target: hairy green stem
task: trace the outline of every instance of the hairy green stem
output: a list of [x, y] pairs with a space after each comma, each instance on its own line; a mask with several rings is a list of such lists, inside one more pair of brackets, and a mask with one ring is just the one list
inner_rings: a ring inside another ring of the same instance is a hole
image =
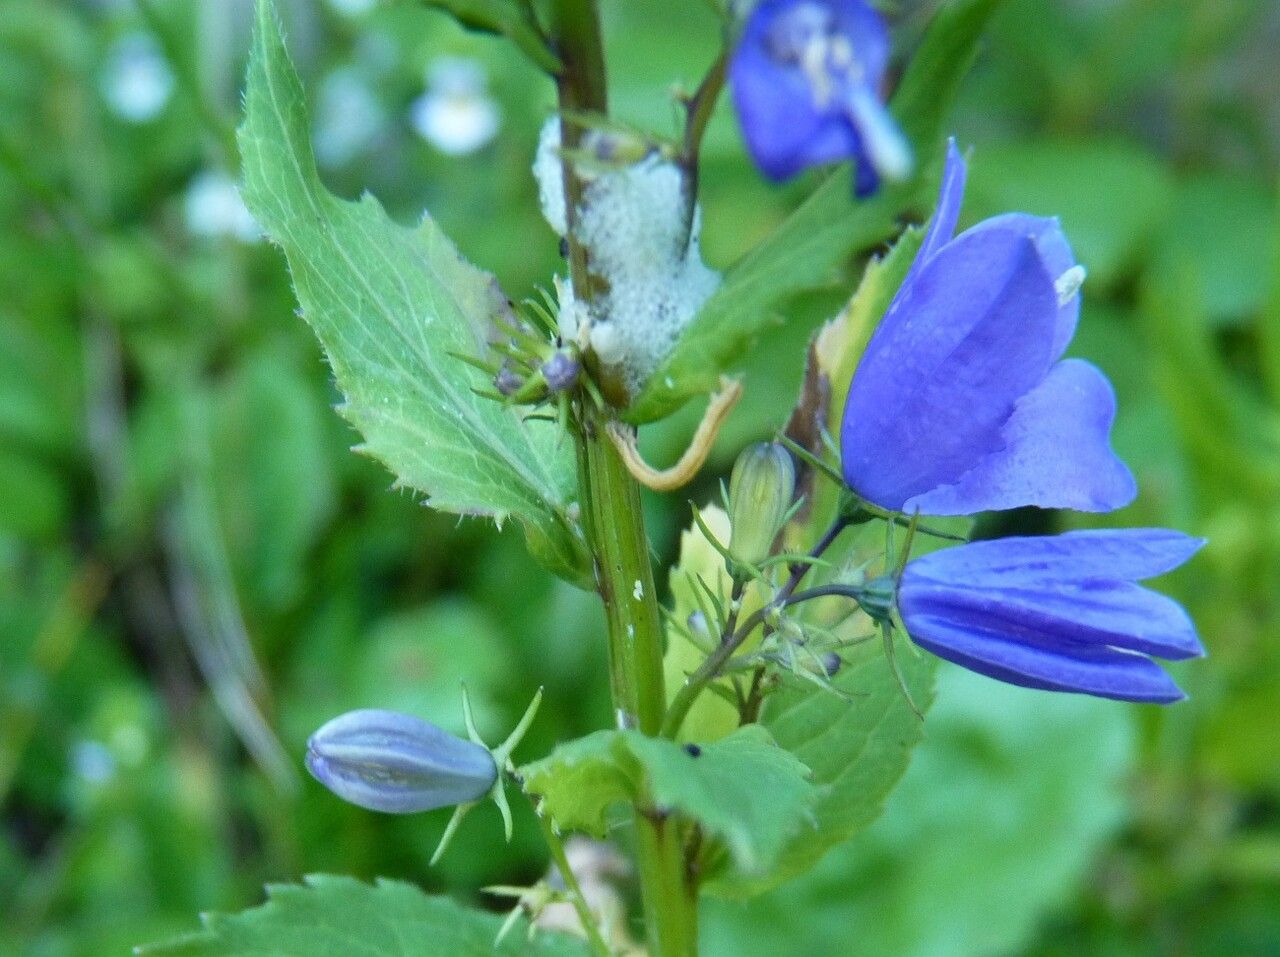
[[639, 489], [604, 430], [600, 413], [587, 411], [579, 439], [579, 478], [584, 497], [584, 518], [596, 565], [596, 577], [608, 624], [611, 680], [618, 727], [657, 734], [666, 707], [662, 665], [662, 627], [642, 516]]
[[[579, 477], [585, 525], [595, 560], [597, 583], [607, 617], [611, 688], [618, 726], [656, 735], [661, 727], [665, 706], [662, 660], [662, 631], [641, 508], [639, 488], [604, 432], [603, 413], [590, 409], [584, 410], [579, 439]], [[635, 810], [636, 856], [645, 911], [646, 932], [652, 957], [693, 957], [697, 952], [696, 891], [686, 864], [678, 821], [643, 809]]]
[[[578, 439], [580, 485], [584, 520], [594, 556], [597, 584], [605, 609], [608, 632], [610, 681], [618, 726], [654, 735], [660, 730], [666, 706], [662, 666], [662, 629], [643, 521], [638, 486], [604, 432], [603, 412], [584, 408]], [[697, 952], [696, 889], [687, 868], [678, 821], [647, 810], [637, 809], [635, 819], [637, 864], [645, 910], [646, 929], [651, 957], [693, 957]]]
[[[659, 732], [666, 706], [662, 666], [662, 628], [638, 487], [605, 432], [609, 413], [584, 399], [578, 405], [576, 437], [582, 518], [594, 559], [596, 583], [606, 611], [611, 689], [618, 725], [652, 735]], [[676, 820], [638, 809], [635, 814], [636, 856], [645, 912], [646, 934], [651, 957], [695, 957], [697, 950], [697, 895], [687, 867], [680, 826]], [[608, 112], [603, 50], [594, 0], [554, 0], [551, 6], [550, 38], [563, 66], [556, 79], [561, 112]], [[593, 272], [586, 248], [575, 238], [574, 227], [585, 187], [570, 162], [563, 163], [570, 276], [576, 300], [589, 306], [606, 286]], [[562, 120], [562, 144], [568, 152], [579, 145], [581, 130]], [[588, 367], [612, 402], [617, 400], [617, 391], [589, 361]]]

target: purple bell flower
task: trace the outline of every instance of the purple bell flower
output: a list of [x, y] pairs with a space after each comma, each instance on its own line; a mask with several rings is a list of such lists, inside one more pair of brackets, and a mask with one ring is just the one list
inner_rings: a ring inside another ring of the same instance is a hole
[[785, 180], [806, 168], [850, 158], [856, 161], [856, 193], [862, 197], [877, 189], [881, 178], [900, 181], [912, 172], [911, 148], [884, 106], [880, 91], [889, 56], [889, 37], [882, 18], [863, 0], [761, 0], [751, 13], [729, 67], [735, 105], [746, 143], [757, 166], [772, 180]]
[[898, 611], [911, 640], [933, 654], [996, 680], [1036, 689], [1072, 692], [1135, 702], [1171, 703], [1186, 697], [1168, 675], [1147, 656], [1178, 661], [1206, 654], [1186, 611], [1172, 599], [1139, 586], [1134, 582], [1166, 573], [1186, 562], [1205, 542], [1161, 528], [1071, 532], [1051, 537], [1009, 538], [972, 543], [913, 559], [905, 568], [897, 594]]
[[319, 782], [347, 802], [370, 810], [399, 814], [420, 812], [477, 801], [492, 789], [498, 773], [494, 758], [486, 748], [454, 736], [432, 724], [412, 716], [385, 710], [368, 709], [349, 712], [326, 723], [309, 739], [305, 765]]
[[860, 361], [850, 387], [841, 428], [842, 465], [846, 482], [860, 497], [889, 510], [940, 515], [960, 515], [1030, 506], [1100, 512], [1123, 507], [1137, 495], [1133, 476], [1109, 447], [1116, 400], [1106, 377], [1088, 361], [1061, 358], [1075, 331], [1080, 307], [1078, 288], [1084, 277], [1056, 220], [1011, 213], [985, 220], [954, 238], [967, 169], [953, 141], [949, 147], [939, 201], [917, 256]]

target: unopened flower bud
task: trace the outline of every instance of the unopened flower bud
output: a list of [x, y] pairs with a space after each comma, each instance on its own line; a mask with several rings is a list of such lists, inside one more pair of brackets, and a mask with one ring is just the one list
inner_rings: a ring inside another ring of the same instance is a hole
[[366, 809], [389, 813], [413, 813], [476, 801], [490, 791], [499, 773], [492, 755], [485, 747], [456, 737], [419, 718], [384, 710], [355, 710], [325, 723], [309, 740], [306, 765], [313, 776], [342, 799]]
[[619, 129], [592, 129], [587, 131], [583, 141], [583, 147], [599, 162], [612, 165], [624, 166], [640, 162], [653, 151], [653, 144], [642, 137]]
[[573, 387], [576, 383], [581, 370], [579, 362], [568, 352], [558, 351], [542, 365], [541, 370], [547, 384], [548, 389], [552, 392], [563, 392]]
[[741, 561], [755, 564], [767, 557], [793, 500], [795, 484], [795, 469], [790, 453], [779, 443], [757, 443], [743, 451], [735, 463], [731, 478], [729, 491], [731, 526], [730, 552]]
[[505, 396], [509, 397], [519, 390], [524, 384], [524, 379], [504, 362], [495, 377], [494, 384], [498, 392]]

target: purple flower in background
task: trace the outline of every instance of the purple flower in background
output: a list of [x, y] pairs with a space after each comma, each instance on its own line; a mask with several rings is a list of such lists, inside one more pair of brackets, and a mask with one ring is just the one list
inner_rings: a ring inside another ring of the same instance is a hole
[[771, 179], [784, 180], [809, 167], [850, 158], [856, 161], [856, 191], [860, 197], [875, 191], [881, 178], [899, 181], [911, 173], [911, 149], [882, 103], [880, 89], [889, 56], [889, 38], [881, 17], [863, 0], [763, 0], [753, 9], [729, 67], [735, 104], [746, 143], [758, 168]]
[[1204, 541], [1160, 528], [1072, 532], [1052, 537], [1010, 538], [972, 543], [914, 559], [904, 569], [897, 597], [899, 613], [911, 640], [935, 655], [1001, 681], [1035, 689], [1075, 692], [1128, 701], [1170, 703], [1185, 697], [1169, 676], [1147, 656], [1179, 661], [1205, 654], [1190, 618], [1179, 604], [1134, 582], [1166, 573], [1186, 562]]
[[349, 712], [326, 723], [308, 740], [307, 768], [318, 781], [341, 798], [362, 808], [389, 813], [413, 813], [476, 801], [490, 791], [498, 775], [493, 754], [479, 745], [456, 737], [421, 719], [392, 711], [368, 709]]
[[915, 260], [862, 357], [851, 384], [841, 427], [842, 468], [847, 483], [859, 496], [886, 509], [940, 515], [957, 515], [1027, 506], [1106, 512], [1126, 505], [1137, 495], [1133, 476], [1109, 447], [1116, 402], [1110, 384], [1098, 369], [1082, 359], [1060, 360], [1075, 330], [1079, 312], [1078, 288], [1084, 277], [1056, 220], [1011, 213], [988, 219], [952, 239], [964, 190], [965, 165], [953, 141], [949, 148], [939, 202]]

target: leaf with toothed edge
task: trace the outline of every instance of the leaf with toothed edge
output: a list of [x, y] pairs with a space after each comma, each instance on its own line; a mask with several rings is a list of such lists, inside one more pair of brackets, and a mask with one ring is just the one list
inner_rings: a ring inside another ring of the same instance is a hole
[[536, 556], [559, 573], [582, 583], [586, 576], [582, 540], [566, 510], [576, 491], [570, 446], [546, 423], [524, 421], [513, 411], [474, 392], [492, 385], [454, 353], [481, 353], [490, 321], [507, 305], [492, 276], [467, 263], [428, 216], [413, 230], [395, 224], [371, 195], [352, 203], [333, 196], [322, 184], [316, 171], [301, 84], [285, 48], [271, 0], [259, 0], [245, 99], [247, 115], [239, 133], [244, 168], [246, 204], [287, 257], [303, 315], [321, 341], [345, 401], [341, 412], [365, 437], [362, 449], [385, 464], [396, 475], [396, 484], [423, 493], [432, 507], [457, 514], [519, 519]]
[[268, 885], [266, 903], [236, 914], [204, 914], [202, 930], [171, 941], [139, 947], [134, 951], [141, 957], [392, 957], [585, 957], [590, 953], [585, 941], [562, 933], [542, 932], [527, 940], [523, 925], [515, 927], [500, 944], [495, 942], [503, 921], [501, 916], [463, 907], [447, 897], [428, 896], [411, 884], [383, 879], [372, 885], [345, 876], [313, 875], [305, 878], [305, 885]]
[[[761, 721], [779, 743], [812, 769], [814, 783], [823, 789], [813, 812], [813, 826], [796, 832], [779, 854], [777, 866], [760, 880], [722, 879], [710, 889], [722, 897], [750, 896], [806, 871], [832, 847], [854, 835], [878, 816], [888, 795], [906, 770], [911, 753], [924, 734], [923, 722], [912, 711], [887, 662], [878, 640], [844, 653], [844, 666], [832, 682], [845, 697], [818, 689], [789, 687], [775, 693], [768, 701]], [[924, 710], [931, 703], [935, 658], [917, 652], [905, 639], [898, 638], [896, 656], [913, 700]]]
[[648, 737], [634, 731], [602, 731], [558, 747], [550, 756], [519, 769], [526, 791], [540, 799], [541, 808], [559, 828], [604, 836], [609, 824], [608, 811], [620, 801], [678, 814], [702, 827], [710, 850], [720, 847], [725, 853], [717, 868], [756, 878], [767, 873], [795, 833], [814, 827], [811, 810], [821, 794], [809, 780], [809, 771], [801, 761], [778, 746], [764, 728], [753, 724], [702, 747]]

